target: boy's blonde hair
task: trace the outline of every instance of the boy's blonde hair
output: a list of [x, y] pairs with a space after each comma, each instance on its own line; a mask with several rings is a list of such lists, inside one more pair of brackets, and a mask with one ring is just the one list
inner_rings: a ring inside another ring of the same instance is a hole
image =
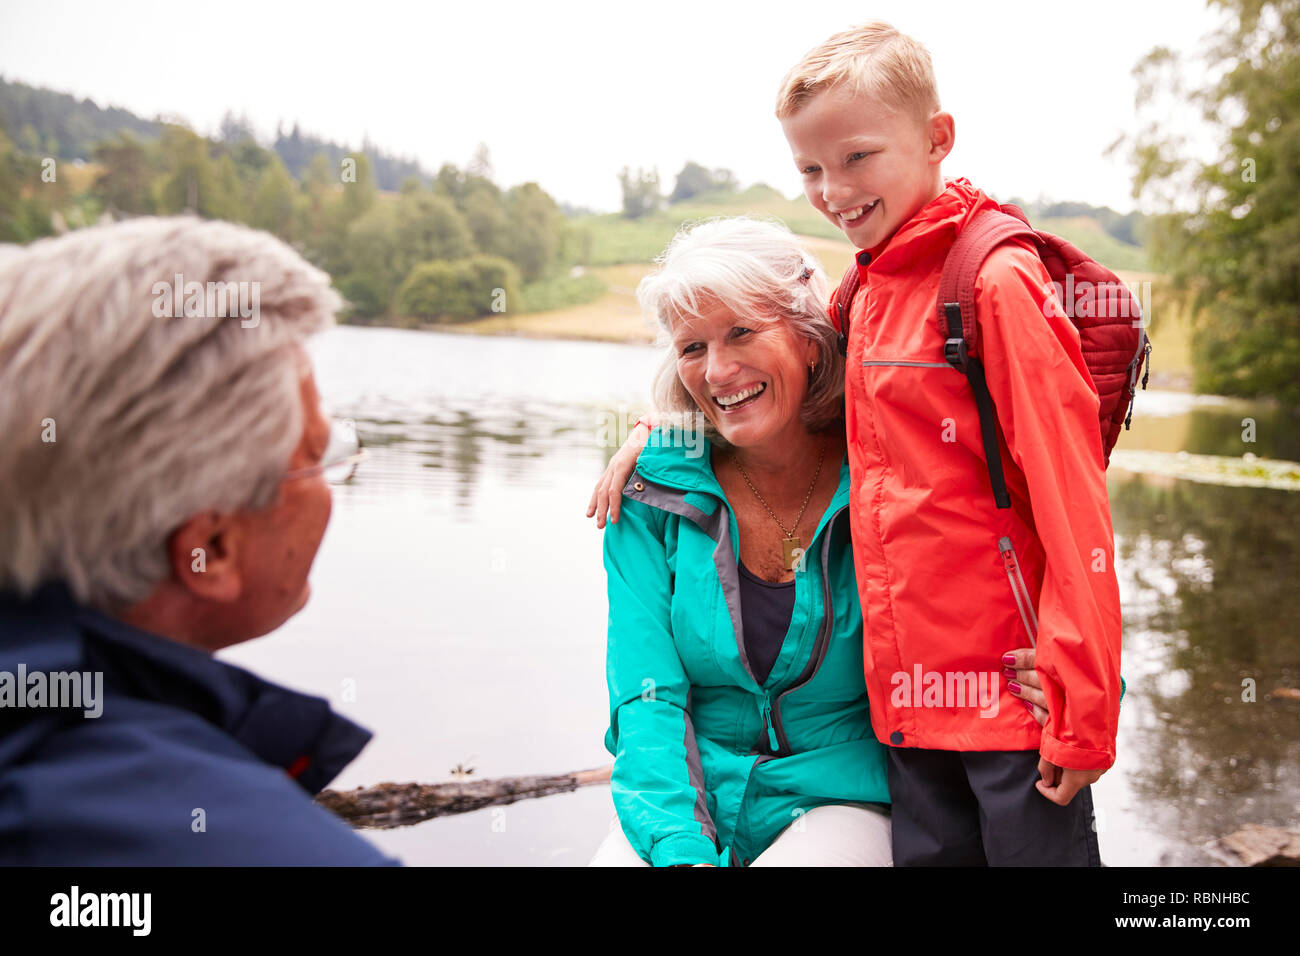
[[776, 117], [782, 120], [798, 112], [815, 96], [842, 83], [847, 83], [857, 94], [881, 99], [891, 108], [912, 113], [925, 122], [940, 106], [931, 58], [923, 45], [883, 21], [873, 21], [837, 33], [807, 53], [783, 79], [777, 101]]

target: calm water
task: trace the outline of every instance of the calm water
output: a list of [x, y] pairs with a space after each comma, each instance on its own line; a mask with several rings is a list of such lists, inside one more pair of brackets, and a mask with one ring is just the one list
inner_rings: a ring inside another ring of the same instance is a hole
[[[338, 710], [373, 730], [376, 738], [334, 784], [342, 788], [385, 781], [444, 781], [458, 764], [474, 768], [474, 778], [572, 771], [609, 763], [602, 741], [608, 718], [604, 673], [606, 605], [600, 534], [583, 515], [591, 487], [626, 426], [642, 409], [657, 355], [646, 347], [467, 336], [343, 327], [325, 334], [313, 346], [319, 384], [331, 412], [355, 418], [373, 454], [349, 486], [336, 489], [333, 517], [312, 574], [314, 594], [307, 608], [277, 633], [222, 654], [272, 679], [330, 698]], [[1300, 702], [1272, 696], [1274, 689], [1300, 685], [1300, 493], [1145, 477], [1112, 469], [1110, 487], [1125, 617], [1124, 672], [1130, 687], [1122, 707], [1118, 765], [1095, 787], [1102, 857], [1110, 865], [1214, 862], [1205, 845], [1243, 822], [1294, 824], [1300, 816]], [[412, 864], [584, 864], [607, 831], [612, 813], [607, 787], [590, 789], [366, 835]], [[1120, 447], [1300, 460], [1300, 425], [1270, 408], [1172, 393], [1141, 393], [1133, 428]], [[1242, 418], [1255, 419], [1255, 443], [1242, 443]], [[1256, 701], [1242, 701], [1244, 680], [1254, 680]]]

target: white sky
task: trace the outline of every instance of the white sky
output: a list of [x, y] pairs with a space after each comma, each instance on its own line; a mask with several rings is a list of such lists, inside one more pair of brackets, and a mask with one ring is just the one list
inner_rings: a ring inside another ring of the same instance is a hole
[[619, 206], [618, 171], [623, 165], [657, 167], [667, 192], [685, 160], [732, 169], [744, 185], [761, 180], [792, 196], [802, 189], [773, 112], [776, 89], [786, 70], [808, 49], [840, 28], [879, 17], [926, 43], [935, 62], [943, 106], [956, 116], [957, 144], [944, 173], [965, 176], [996, 197], [1074, 199], [1131, 210], [1130, 171], [1124, 159], [1104, 157], [1105, 148], [1134, 122], [1132, 66], [1156, 44], [1192, 51], [1218, 18], [1201, 0], [1095, 0], [1089, 3], [929, 0], [722, 3], [674, 0], [644, 3], [475, 0], [452, 2], [249, 3], [238, 0], [204, 4], [0, 0], [0, 75], [130, 109], [143, 116], [179, 116], [203, 133], [214, 133], [226, 109], [245, 113], [266, 138], [280, 121], [356, 146], [364, 134], [387, 151], [416, 157], [432, 171], [446, 160], [464, 166], [480, 141], [488, 144], [499, 184], [536, 181], [557, 199], [611, 211]]

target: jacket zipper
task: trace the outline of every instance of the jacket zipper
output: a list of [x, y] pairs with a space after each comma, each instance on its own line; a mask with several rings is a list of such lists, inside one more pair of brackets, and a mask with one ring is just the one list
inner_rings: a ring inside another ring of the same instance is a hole
[[1029, 638], [1031, 646], [1035, 647], [1038, 630], [1038, 621], [1027, 586], [1023, 578], [1016, 553], [1009, 536], [1003, 536], [999, 542], [999, 551], [1026, 633]]
[[829, 647], [829, 637], [834, 618], [833, 605], [826, 559], [829, 551], [829, 540], [834, 524], [848, 507], [841, 507], [828, 520], [823, 532], [823, 559], [821, 563], [824, 603], [822, 627], [817, 637], [812, 657], [797, 681], [778, 694], [774, 705], [770, 702], [770, 692], [765, 692], [765, 705], [770, 716], [768, 737], [770, 743], [775, 735], [777, 745], [773, 747], [773, 754], [791, 753], [780, 715], [780, 703], [785, 696], [810, 681], [819, 669]]
[[770, 695], [765, 690], [763, 700], [759, 708], [770, 749], [774, 754], [780, 751], [782, 743], [778, 740], [772, 718], [772, 709]]

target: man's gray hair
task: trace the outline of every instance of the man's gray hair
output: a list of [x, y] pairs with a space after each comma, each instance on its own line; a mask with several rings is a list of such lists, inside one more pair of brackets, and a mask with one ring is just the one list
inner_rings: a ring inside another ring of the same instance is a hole
[[[281, 241], [265, 233], [229, 223], [177, 218], [145, 218], [80, 230], [0, 256], [0, 588], [28, 594], [47, 581], [62, 580], [79, 600], [104, 609], [122, 608], [146, 597], [170, 572], [166, 541], [175, 529], [197, 512], [263, 508], [272, 503], [304, 425], [298, 345], [332, 322], [340, 301], [328, 278]], [[256, 314], [252, 322], [237, 310], [213, 314], [211, 290], [251, 290]], [[190, 282], [209, 292], [204, 303], [183, 291]]]
[[844, 413], [844, 361], [837, 348], [837, 335], [827, 314], [828, 282], [820, 265], [783, 223], [740, 216], [705, 220], [682, 227], [656, 261], [659, 268], [641, 280], [637, 292], [642, 311], [659, 325], [659, 343], [666, 351], [653, 383], [653, 402], [664, 418], [689, 430], [695, 424], [712, 443], [726, 445], [688, 393], [677, 372], [677, 357], [671, 346], [672, 324], [682, 317], [697, 316], [719, 302], [750, 323], [786, 322], [793, 332], [817, 344], [816, 371], [812, 374], [800, 415], [803, 424], [813, 433], [825, 429]]

